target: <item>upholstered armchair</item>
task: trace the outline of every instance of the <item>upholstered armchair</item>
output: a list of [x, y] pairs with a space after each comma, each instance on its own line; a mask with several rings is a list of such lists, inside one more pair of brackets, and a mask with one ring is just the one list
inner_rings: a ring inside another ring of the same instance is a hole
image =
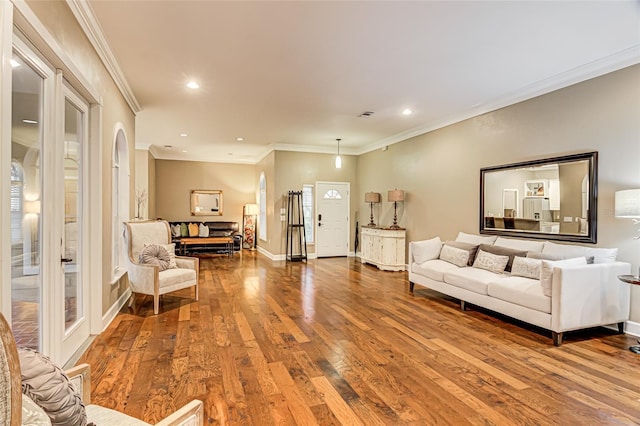
[[[53, 385], [56, 392], [49, 392], [53, 400], [46, 401], [43, 397], [45, 393], [26, 385], [30, 392], [38, 395], [37, 402], [22, 392], [22, 378], [26, 372], [21, 371], [20, 356], [13, 335], [5, 318], [0, 313], [0, 388], [2, 392], [0, 399], [0, 424], [10, 426], [29, 425], [46, 426], [52, 424], [51, 418], [56, 418], [59, 424], [78, 424], [74, 419], [86, 419], [87, 423], [103, 426], [148, 426], [149, 424], [128, 415], [103, 407], [91, 404], [90, 369], [88, 364], [82, 364], [69, 370], [65, 374], [57, 367], [53, 366], [48, 358], [40, 356], [46, 373], [40, 382], [45, 382], [51, 391]], [[202, 426], [204, 422], [203, 406], [201, 401], [193, 400], [156, 424], [163, 426]], [[74, 418], [61, 419], [61, 413], [66, 416], [70, 412], [69, 407], [78, 397], [81, 402], [82, 413], [73, 412]], [[27, 378], [28, 383], [34, 378]], [[73, 395], [65, 396], [65, 392]], [[50, 410], [55, 406], [55, 411]]]
[[[152, 220], [148, 221], [125, 222], [125, 237], [128, 254], [127, 258], [128, 270], [128, 277], [132, 293], [129, 307], [133, 304], [136, 293], [153, 296], [154, 304], [154, 314], [158, 314], [160, 295], [190, 287], [195, 287], [195, 300], [198, 301], [199, 259], [192, 257], [175, 256], [175, 245], [171, 241], [171, 234], [168, 222], [161, 220]], [[141, 263], [141, 253], [147, 253], [145, 247], [150, 245], [161, 246], [167, 249], [172, 261], [175, 261], [175, 267], [171, 266], [165, 269], [161, 262]]]

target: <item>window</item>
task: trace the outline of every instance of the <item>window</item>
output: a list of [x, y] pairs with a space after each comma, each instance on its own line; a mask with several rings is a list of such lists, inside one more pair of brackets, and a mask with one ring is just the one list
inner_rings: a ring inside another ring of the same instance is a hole
[[259, 186], [259, 236], [260, 240], [267, 241], [267, 228], [266, 224], [267, 220], [267, 212], [266, 208], [267, 204], [266, 185], [266, 179], [264, 173], [261, 173], [260, 177]]
[[342, 199], [342, 197], [340, 193], [336, 190], [335, 189], [331, 189], [324, 194], [323, 198], [326, 199]]
[[313, 185], [303, 185], [302, 196], [303, 215], [304, 217], [305, 231], [306, 239], [307, 243], [314, 243], [314, 234], [313, 232], [314, 228], [313, 193]]
[[129, 161], [127, 139], [121, 124], [116, 125], [116, 132], [113, 153], [112, 194], [112, 258], [112, 269], [113, 279], [117, 280], [125, 271], [126, 257], [126, 252], [124, 244], [123, 231], [123, 222], [129, 220]]

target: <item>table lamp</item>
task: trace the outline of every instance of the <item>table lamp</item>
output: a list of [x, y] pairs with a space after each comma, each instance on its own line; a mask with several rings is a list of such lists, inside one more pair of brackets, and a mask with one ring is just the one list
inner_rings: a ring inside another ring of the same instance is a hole
[[402, 190], [395, 189], [388, 191], [388, 202], [394, 202], [394, 216], [393, 223], [390, 227], [390, 229], [400, 229], [397, 223], [397, 202], [404, 202], [404, 191]]
[[372, 192], [367, 192], [369, 193], [365, 193], [365, 202], [370, 204], [370, 223], [366, 226], [376, 226], [375, 221], [374, 223], [373, 208], [373, 204], [376, 203], [380, 203], [381, 199], [381, 195], [380, 193]]

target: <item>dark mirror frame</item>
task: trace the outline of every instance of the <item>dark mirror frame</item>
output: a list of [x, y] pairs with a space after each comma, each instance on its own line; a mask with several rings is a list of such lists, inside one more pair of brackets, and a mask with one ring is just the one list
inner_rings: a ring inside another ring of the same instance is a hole
[[[537, 160], [516, 163], [505, 165], [488, 167], [480, 169], [480, 234], [487, 234], [523, 238], [553, 240], [597, 244], [597, 184], [598, 152], [592, 152], [584, 153]], [[589, 179], [588, 198], [588, 213], [587, 222], [588, 231], [586, 235], [564, 233], [566, 234], [550, 233], [538, 231], [529, 231], [494, 228], [487, 228], [485, 220], [485, 188], [486, 174], [491, 172], [511, 170], [544, 165], [568, 163], [587, 160], [588, 164], [588, 175]]]

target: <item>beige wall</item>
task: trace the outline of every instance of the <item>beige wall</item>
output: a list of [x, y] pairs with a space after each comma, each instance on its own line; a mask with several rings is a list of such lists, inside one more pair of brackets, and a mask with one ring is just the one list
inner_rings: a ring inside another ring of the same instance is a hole
[[[303, 184], [314, 184], [318, 181], [333, 182], [350, 182], [350, 197], [351, 219], [349, 245], [352, 252], [355, 232], [355, 214], [359, 206], [358, 200], [364, 196], [360, 197], [357, 182], [357, 156], [342, 155], [343, 162], [341, 170], [335, 168], [335, 155], [280, 151], [275, 152], [275, 188], [273, 204], [275, 214], [272, 231], [270, 237], [271, 243], [269, 251], [274, 255], [286, 254], [286, 222], [281, 222], [279, 216], [279, 209], [287, 207], [287, 195], [289, 191], [302, 190]], [[315, 253], [315, 245], [307, 245], [308, 253]]]
[[[486, 114], [390, 146], [387, 152], [376, 151], [358, 156], [358, 178], [362, 192], [370, 191], [383, 192], [396, 186], [407, 191], [400, 224], [407, 227], [407, 241], [439, 236], [444, 239], [454, 239], [458, 231], [477, 233], [479, 229], [479, 170], [483, 167], [589, 151], [599, 151], [598, 202], [598, 247], [619, 247], [618, 259], [632, 263], [634, 272], [638, 270], [640, 259], [640, 242], [632, 239], [634, 228], [631, 221], [613, 218], [614, 191], [640, 187], [640, 173], [638, 165], [640, 153], [640, 66], [637, 65], [524, 102]], [[632, 320], [640, 322], [640, 288], [632, 288]], [[383, 225], [389, 223], [393, 205], [383, 202], [380, 207]], [[360, 222], [364, 224], [368, 214], [363, 204], [360, 209]]]
[[[121, 123], [124, 127], [128, 140], [130, 165], [130, 169], [134, 171], [134, 153], [135, 139], [134, 124], [135, 116], [116, 86], [78, 24], [65, 2], [27, 1], [28, 5], [57, 42], [71, 61], [97, 91], [102, 103], [101, 143], [102, 185], [102, 266], [102, 282], [94, 284], [102, 286], [102, 308], [103, 314], [115, 303], [117, 299], [128, 287], [125, 279], [111, 285], [111, 266], [112, 238], [111, 219], [112, 215], [111, 196], [111, 165], [116, 123]], [[133, 207], [134, 186], [131, 179], [131, 206]], [[93, 140], [96, 144], [101, 141]]]
[[[165, 160], [155, 160], [156, 186], [156, 216], [171, 221], [236, 221], [242, 226], [243, 205], [255, 202], [255, 165], [247, 165]], [[190, 216], [190, 195], [192, 190], [221, 190], [223, 197], [223, 214], [219, 216]]]

